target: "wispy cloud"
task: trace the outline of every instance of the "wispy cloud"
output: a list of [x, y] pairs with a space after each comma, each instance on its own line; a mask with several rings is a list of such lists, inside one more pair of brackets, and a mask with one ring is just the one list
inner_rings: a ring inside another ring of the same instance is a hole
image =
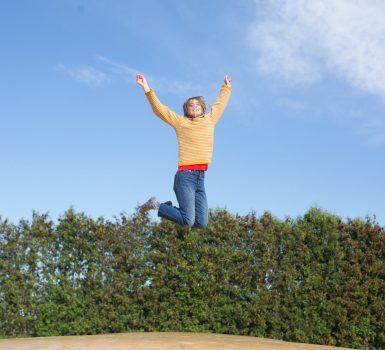
[[249, 35], [250, 43], [258, 52], [258, 67], [267, 74], [275, 74], [297, 83], [309, 83], [319, 80], [325, 72], [332, 74], [344, 80], [360, 90], [380, 96], [385, 102], [385, 47], [384, 43], [385, 33], [385, 2], [381, 0], [278, 0], [273, 2], [267, 1], [257, 1], [258, 19], [250, 28]]
[[160, 77], [153, 77], [153, 81], [159, 90], [176, 95], [185, 99], [191, 96], [204, 95], [209, 99], [213, 98], [212, 94], [213, 94], [214, 89], [210, 89], [210, 87], [200, 84], [192, 82], [191, 83], [186, 81], [173, 79], [168, 79]]
[[103, 56], [98, 56], [97, 58], [99, 61], [104, 63], [109, 66], [109, 68], [113, 73], [129, 78], [130, 80], [134, 78], [139, 71], [136, 69], [125, 64], [119, 63], [112, 60]]
[[202, 86], [204, 85], [184, 81], [182, 80], [176, 80], [173, 78], [163, 77], [144, 72], [138, 69], [123, 63], [117, 62], [111, 59], [107, 58], [103, 56], [98, 56], [98, 60], [106, 64], [109, 68], [111, 72], [118, 75], [131, 82], [134, 82], [135, 76], [139, 73], [143, 73], [147, 77], [149, 84], [158, 90], [161, 90], [162, 92], [169, 93], [186, 98], [193, 95], [204, 94], [208, 91], [207, 86]]
[[57, 69], [64, 72], [77, 81], [78, 81], [91, 87], [101, 87], [106, 84], [107, 84], [111, 81], [106, 74], [92, 67], [83, 67], [75, 69], [69, 68], [62, 64], [58, 64]]

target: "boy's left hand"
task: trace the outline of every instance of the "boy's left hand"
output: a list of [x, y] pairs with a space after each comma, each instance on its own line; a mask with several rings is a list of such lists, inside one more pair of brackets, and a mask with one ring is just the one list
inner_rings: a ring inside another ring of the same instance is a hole
[[229, 87], [231, 87], [231, 77], [230, 77], [227, 75], [225, 75], [224, 80], [225, 85]]

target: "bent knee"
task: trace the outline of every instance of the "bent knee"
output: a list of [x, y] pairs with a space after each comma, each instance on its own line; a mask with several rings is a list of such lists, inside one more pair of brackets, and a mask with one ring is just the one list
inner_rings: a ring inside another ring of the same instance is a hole
[[188, 228], [190, 228], [194, 226], [194, 220], [187, 218], [184, 219], [183, 227]]
[[208, 223], [206, 222], [204, 223], [195, 223], [194, 226], [195, 228], [200, 229], [205, 229], [208, 225]]

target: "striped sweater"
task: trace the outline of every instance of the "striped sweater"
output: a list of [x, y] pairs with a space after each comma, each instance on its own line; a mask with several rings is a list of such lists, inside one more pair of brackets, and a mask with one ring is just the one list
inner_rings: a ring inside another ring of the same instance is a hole
[[221, 116], [228, 102], [231, 92], [231, 88], [225, 85], [223, 85], [218, 96], [209, 113], [203, 115], [199, 117], [189, 118], [178, 114], [161, 103], [152, 89], [145, 94], [151, 106], [154, 113], [165, 122], [174, 128], [178, 141], [178, 166], [198, 164], [209, 164], [212, 160], [214, 137], [214, 128]]

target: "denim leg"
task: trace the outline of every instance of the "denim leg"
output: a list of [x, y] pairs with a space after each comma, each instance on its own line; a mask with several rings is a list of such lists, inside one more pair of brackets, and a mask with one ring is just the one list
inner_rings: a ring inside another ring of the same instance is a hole
[[197, 187], [195, 195], [195, 221], [194, 226], [198, 228], [203, 228], [207, 227], [208, 223], [208, 207], [206, 194], [204, 184], [204, 174], [203, 171], [198, 181]]
[[176, 173], [174, 180], [174, 190], [179, 204], [179, 208], [170, 206], [162, 203], [159, 208], [158, 216], [168, 219], [183, 226], [190, 227], [194, 226], [195, 216], [195, 197], [196, 177], [193, 172], [185, 171]]
[[180, 225], [184, 226], [184, 221], [179, 209], [176, 207], [161, 203], [159, 207], [158, 214], [158, 216], [172, 221]]

